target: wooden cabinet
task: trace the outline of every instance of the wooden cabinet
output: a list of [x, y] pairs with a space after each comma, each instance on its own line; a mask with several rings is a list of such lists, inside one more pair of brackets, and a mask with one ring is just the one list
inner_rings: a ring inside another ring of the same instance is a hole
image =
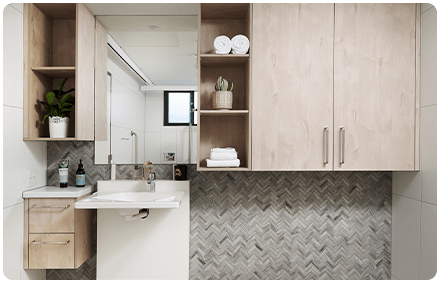
[[[94, 140], [95, 102], [94, 103], [95, 83], [95, 18], [84, 4], [66, 3], [59, 4], [55, 3], [26, 3], [24, 7], [24, 132], [24, 140], [57, 140], [49, 138], [48, 122], [44, 126], [41, 122], [48, 110], [39, 104], [38, 100], [44, 100], [47, 92], [57, 88], [64, 77], [69, 77], [64, 89], [75, 88], [75, 109], [70, 118], [68, 134], [68, 138], [60, 140]], [[99, 104], [100, 111], [107, 112], [106, 104]], [[105, 83], [99, 88], [106, 87]], [[104, 78], [107, 71], [104, 70]]]
[[332, 170], [333, 130], [333, 38], [334, 4], [253, 4], [252, 76], [252, 170]]
[[[235, 35], [242, 34], [252, 40], [252, 4], [242, 3], [238, 4], [224, 3], [220, 4], [202, 3], [199, 9], [198, 67], [198, 93], [199, 97], [198, 114], [198, 137], [197, 170], [202, 171], [208, 171], [251, 170], [251, 155], [250, 138], [251, 122], [250, 118], [251, 108], [251, 93], [250, 89], [251, 73], [251, 64], [250, 60], [251, 54], [230, 54], [220, 55], [212, 53], [214, 39], [218, 36], [225, 35], [232, 39]], [[218, 76], [230, 79], [234, 83], [233, 96], [233, 105], [232, 110], [213, 110], [211, 98]], [[205, 160], [209, 155], [211, 149], [217, 147], [234, 147], [238, 153], [240, 168], [208, 168]]]
[[334, 166], [335, 170], [418, 170], [418, 119], [419, 114], [418, 64], [419, 20], [416, 11], [418, 4], [335, 4], [334, 89], [334, 123], [335, 151]]
[[25, 199], [25, 213], [24, 258], [24, 269], [77, 269], [92, 255], [93, 249], [93, 210], [74, 210], [74, 202], [90, 195], [90, 193], [79, 198], [33, 198]]
[[253, 4], [252, 76], [252, 170], [418, 170], [419, 76], [419, 4]]

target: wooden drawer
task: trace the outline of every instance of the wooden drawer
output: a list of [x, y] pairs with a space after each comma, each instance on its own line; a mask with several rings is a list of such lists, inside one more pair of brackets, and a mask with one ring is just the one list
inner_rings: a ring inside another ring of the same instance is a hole
[[75, 268], [74, 263], [74, 234], [29, 234], [29, 269], [66, 269]]
[[29, 233], [74, 233], [74, 199], [58, 198], [51, 198], [49, 199], [29, 199]]

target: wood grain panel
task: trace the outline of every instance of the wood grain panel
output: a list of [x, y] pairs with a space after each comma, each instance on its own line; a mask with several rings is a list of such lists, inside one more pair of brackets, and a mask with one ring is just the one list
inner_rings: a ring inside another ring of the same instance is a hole
[[420, 111], [421, 95], [420, 97], [421, 89], [420, 83], [421, 65], [421, 29], [420, 25], [421, 9], [421, 4], [417, 2], [416, 7], [416, 17], [415, 28], [416, 42], [415, 40], [416, 48], [416, 58], [415, 73], [416, 71], [415, 80], [415, 139], [415, 143], [414, 150], [415, 154], [414, 159], [414, 169], [418, 171], [420, 170]]
[[248, 12], [251, 4], [247, 3], [233, 3], [235, 4], [227, 3], [201, 3], [201, 11], [202, 19], [245, 19]]
[[37, 7], [48, 16], [52, 18], [69, 19], [75, 19], [76, 9], [76, 4], [74, 3], [36, 3], [35, 6]]
[[29, 269], [29, 225], [28, 227], [29, 221], [29, 199], [24, 199], [24, 233], [23, 237], [24, 241], [23, 248], [23, 269]]
[[107, 141], [107, 123], [108, 125], [107, 116], [107, 53], [107, 31], [103, 25], [96, 19], [95, 42], [95, 141]]
[[89, 209], [76, 209], [75, 212], [75, 268], [78, 268], [92, 255], [93, 251], [93, 210]]
[[[75, 243], [73, 234], [29, 234], [29, 269], [74, 269], [74, 249]], [[38, 242], [64, 242], [71, 241], [67, 244], [32, 244], [33, 241]]]
[[324, 165], [324, 128], [329, 127], [329, 140], [328, 151], [332, 150], [333, 94], [333, 38], [334, 4], [263, 4], [253, 3], [253, 35], [251, 47], [252, 81], [252, 170], [332, 170], [331, 154], [329, 154], [329, 163]]
[[74, 77], [75, 75], [75, 68], [74, 66], [72, 67], [35, 67], [31, 68], [33, 72], [37, 72], [45, 75], [51, 77], [63, 78], [68, 77]]
[[[335, 155], [334, 164], [335, 170], [414, 170], [415, 126], [415, 53], [415, 40], [416, 4], [336, 4], [335, 17], [334, 90], [334, 112]], [[340, 146], [339, 127], [345, 127], [345, 164], [340, 164]]]
[[94, 40], [94, 34], [95, 20], [93, 14], [89, 11], [85, 5], [80, 3], [81, 4], [77, 4], [76, 27], [77, 40], [76, 45], [76, 93], [75, 116], [76, 127], [75, 132], [75, 136], [77, 140], [94, 140]]
[[[49, 198], [47, 199], [29, 199], [29, 233], [74, 233], [74, 199], [58, 198]], [[35, 208], [34, 206], [62, 206], [69, 205], [69, 208]]]
[[53, 19], [53, 66], [75, 66], [75, 56], [76, 24], [75, 19]]

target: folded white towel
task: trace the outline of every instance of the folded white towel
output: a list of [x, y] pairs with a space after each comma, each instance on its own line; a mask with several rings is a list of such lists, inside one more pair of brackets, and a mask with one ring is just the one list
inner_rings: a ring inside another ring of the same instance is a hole
[[236, 148], [228, 147], [226, 148], [215, 148], [211, 149], [211, 152], [221, 152], [225, 153], [223, 152], [233, 153], [237, 153], [235, 149]]
[[223, 35], [216, 37], [213, 44], [214, 49], [214, 53], [219, 54], [229, 54], [231, 50], [232, 45], [231, 44], [231, 40], [226, 36]]
[[210, 153], [210, 159], [213, 160], [233, 160], [237, 159], [237, 153], [216, 151], [214, 151]]
[[231, 39], [232, 51], [233, 54], [245, 54], [248, 52], [249, 48], [249, 40], [246, 36], [242, 35], [236, 35]]
[[231, 160], [216, 160], [206, 159], [207, 163], [207, 167], [239, 167], [240, 165], [240, 161], [239, 159]]

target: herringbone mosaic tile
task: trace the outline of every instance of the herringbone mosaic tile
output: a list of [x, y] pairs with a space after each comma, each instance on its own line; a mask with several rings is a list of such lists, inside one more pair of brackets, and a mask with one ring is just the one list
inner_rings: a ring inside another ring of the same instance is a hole
[[[188, 167], [188, 176], [191, 181], [190, 212], [190, 279], [390, 279], [391, 257], [391, 172], [196, 172], [196, 166], [192, 165]], [[110, 165], [93, 165], [94, 142], [48, 142], [48, 185], [58, 185], [57, 163], [59, 159], [69, 157], [76, 161], [90, 154], [85, 173], [90, 175], [89, 184], [96, 184], [96, 180], [110, 178]], [[96, 256], [92, 256], [79, 270], [47, 270], [47, 279], [96, 279]], [[133, 165], [117, 165], [117, 177], [123, 179], [131, 179], [136, 172]], [[158, 179], [172, 179], [172, 165], [154, 165]]]

